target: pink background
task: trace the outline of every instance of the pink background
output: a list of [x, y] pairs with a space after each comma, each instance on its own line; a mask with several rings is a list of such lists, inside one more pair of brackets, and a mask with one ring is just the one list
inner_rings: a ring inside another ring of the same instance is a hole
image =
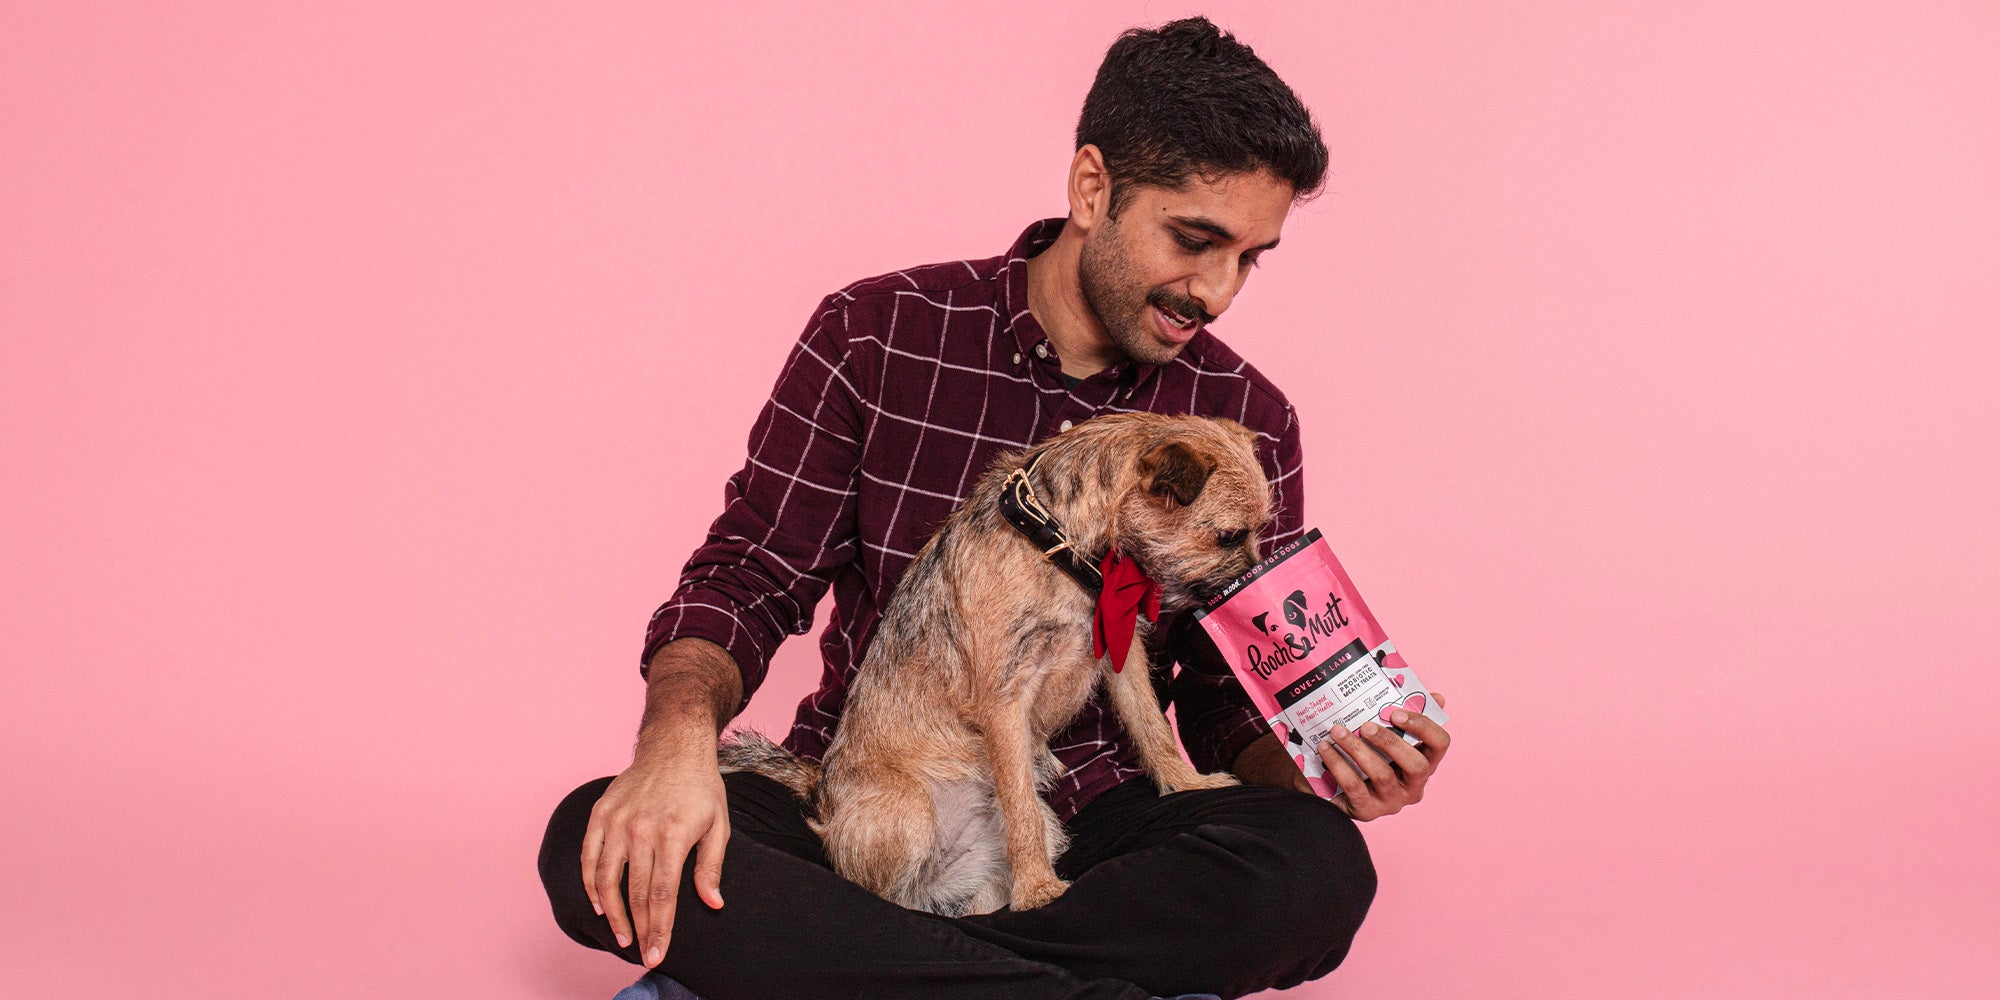
[[[715, 512], [756, 410], [817, 297], [856, 278], [915, 263], [998, 254], [1031, 219], [1056, 214], [1079, 102], [1116, 31], [1195, 10], [1176, 3], [1028, 3], [807, 11], [795, 4], [525, 4], [11, 3], [0, 14], [0, 659], [1, 996], [609, 997], [635, 970], [565, 939], [551, 922], [533, 867], [541, 826], [564, 792], [630, 761], [643, 627]], [[2000, 15], [1991, 3], [1219, 4], [1205, 10], [1256, 47], [1318, 115], [1334, 157], [1327, 195], [1302, 209], [1218, 330], [1290, 391], [1307, 429], [1310, 511], [1414, 667], [1449, 696], [1456, 744], [1424, 804], [1367, 826], [1383, 889], [1347, 965], [1297, 997], [1993, 996], [2000, 913], [2000, 754], [1995, 748], [2000, 393]], [[817, 668], [807, 640], [788, 644], [748, 719], [779, 727]]]

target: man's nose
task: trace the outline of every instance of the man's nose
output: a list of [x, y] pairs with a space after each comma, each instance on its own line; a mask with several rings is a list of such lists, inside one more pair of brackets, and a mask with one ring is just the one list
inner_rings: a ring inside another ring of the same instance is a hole
[[1211, 318], [1220, 316], [1230, 305], [1240, 286], [1240, 269], [1236, 263], [1227, 261], [1198, 272], [1192, 279], [1190, 285], [1190, 294]]

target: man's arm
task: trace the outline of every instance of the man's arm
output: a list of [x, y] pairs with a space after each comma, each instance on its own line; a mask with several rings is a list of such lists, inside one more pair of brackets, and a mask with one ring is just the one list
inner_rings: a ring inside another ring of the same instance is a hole
[[[1198, 769], [1207, 771], [1224, 764], [1244, 783], [1285, 787], [1316, 795], [1292, 758], [1292, 751], [1273, 733], [1204, 630], [1190, 618], [1179, 630], [1176, 650], [1183, 666], [1172, 682], [1183, 741]], [[1331, 778], [1345, 793], [1332, 801], [1354, 819], [1364, 821], [1393, 813], [1422, 799], [1426, 783], [1449, 747], [1450, 738], [1442, 727], [1419, 714], [1398, 712], [1396, 724], [1421, 740], [1415, 748], [1386, 727], [1370, 721], [1354, 732], [1344, 732], [1336, 739], [1363, 768], [1360, 773], [1329, 746], [1316, 749]], [[1290, 409], [1276, 448], [1261, 454], [1274, 490], [1274, 519], [1264, 535], [1260, 551], [1266, 554], [1304, 534], [1302, 449], [1296, 415]]]
[[[1290, 786], [1289, 777], [1272, 767], [1259, 767], [1264, 758], [1255, 754], [1246, 762], [1242, 753], [1261, 739], [1275, 742], [1268, 725], [1192, 613], [1182, 615], [1168, 632], [1169, 654], [1182, 666], [1169, 685], [1181, 738], [1195, 767], [1205, 773], [1228, 769], [1246, 783]], [[1273, 519], [1259, 535], [1259, 552], [1266, 555], [1304, 534], [1304, 482], [1300, 428], [1295, 412], [1287, 404], [1276, 442], [1260, 438], [1257, 455], [1272, 489]], [[1282, 763], [1296, 775], [1297, 769], [1286, 756]], [[1239, 770], [1247, 763], [1250, 771]]]
[[[652, 617], [640, 663], [648, 695], [631, 766], [614, 779], [591, 813], [581, 860], [589, 895], [623, 947], [637, 943], [640, 961], [657, 967], [669, 945], [683, 867], [694, 851], [693, 885], [707, 906], [721, 908], [720, 871], [729, 831], [727, 797], [717, 763], [717, 736], [763, 679], [770, 657], [785, 636], [809, 631], [814, 606], [839, 570], [853, 560], [858, 542], [853, 520], [863, 432], [857, 377], [849, 370], [846, 327], [838, 293], [823, 300], [796, 346], [750, 433], [748, 462], [725, 485], [725, 508], [683, 570], [679, 589]], [[622, 872], [630, 899], [619, 897]]]
[[[656, 967], [668, 947], [684, 861], [692, 848], [697, 859], [693, 879], [697, 892], [711, 909], [723, 906], [719, 884], [728, 831], [727, 801], [717, 762], [717, 737], [740, 701], [740, 671], [726, 651], [705, 639], [689, 638], [668, 643], [657, 652], [648, 672], [647, 702], [631, 766], [614, 779], [592, 810], [580, 861], [588, 895], [596, 911], [605, 916], [622, 948], [638, 940], [643, 963]], [[628, 866], [631, 897], [629, 918], [620, 885]]]
[[762, 681], [772, 655], [785, 637], [810, 631], [814, 608], [836, 574], [857, 558], [859, 542], [855, 521], [865, 409], [856, 388], [866, 378], [852, 368], [842, 292], [823, 298], [792, 351], [750, 433], [747, 461], [724, 485], [724, 508], [684, 567], [675, 593], [653, 613], [640, 660], [641, 676], [647, 675], [656, 652], [669, 642], [688, 637], [704, 638], [725, 650], [740, 670], [739, 699], [729, 714], [739, 712]]
[[1283, 741], [1273, 732], [1268, 731], [1254, 740], [1239, 753], [1231, 770], [1243, 783], [1289, 788], [1310, 794], [1317, 794], [1311, 787]]
[[706, 640], [689, 638], [668, 643], [655, 654], [649, 668], [646, 705], [634, 751], [635, 761], [660, 760], [674, 756], [692, 742], [706, 743], [711, 753], [724, 725], [733, 717], [742, 698], [740, 670], [725, 650]]

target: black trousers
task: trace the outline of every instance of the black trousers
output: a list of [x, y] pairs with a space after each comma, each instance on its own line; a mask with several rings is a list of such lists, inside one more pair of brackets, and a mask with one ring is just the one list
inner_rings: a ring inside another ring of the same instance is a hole
[[[686, 865], [668, 953], [658, 968], [709, 1000], [847, 998], [1142, 999], [1149, 996], [1208, 991], [1228, 998], [1319, 978], [1341, 963], [1375, 893], [1376, 876], [1363, 838], [1349, 817], [1328, 802], [1291, 790], [1248, 786], [1160, 795], [1148, 779], [1134, 779], [1098, 797], [1068, 823], [1072, 844], [1055, 867], [1073, 886], [1044, 908], [952, 918], [913, 911], [888, 902], [833, 873], [797, 802], [783, 786], [756, 774], [725, 775], [732, 825], [721, 878], [725, 908], [711, 911], [696, 895]], [[540, 849], [539, 869], [559, 927], [581, 944], [639, 963], [638, 943], [620, 949], [605, 918], [594, 913], [583, 885], [580, 854], [590, 810], [612, 780], [606, 776], [579, 787], [557, 806]]]

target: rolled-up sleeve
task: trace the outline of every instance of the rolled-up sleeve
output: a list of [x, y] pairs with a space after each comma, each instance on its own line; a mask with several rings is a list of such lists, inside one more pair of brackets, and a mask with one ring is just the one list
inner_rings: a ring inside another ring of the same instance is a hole
[[741, 710], [763, 679], [774, 651], [787, 635], [808, 632], [816, 604], [839, 571], [854, 560], [857, 549], [855, 511], [864, 421], [840, 294], [824, 298], [783, 367], [772, 394], [751, 429], [747, 462], [724, 485], [724, 508], [681, 573], [677, 590], [651, 617], [641, 657], [642, 678], [659, 646], [676, 639], [699, 636], [729, 651], [743, 676]]
[[[1202, 772], [1228, 771], [1242, 750], [1271, 729], [1202, 626], [1188, 614], [1163, 631], [1168, 636], [1166, 652], [1181, 665], [1168, 684], [1181, 739], [1192, 763]], [[1305, 533], [1302, 450], [1298, 420], [1292, 406], [1285, 405], [1283, 427], [1275, 443], [1261, 440], [1258, 454], [1273, 491], [1273, 519], [1260, 534], [1259, 552], [1267, 554]]]

